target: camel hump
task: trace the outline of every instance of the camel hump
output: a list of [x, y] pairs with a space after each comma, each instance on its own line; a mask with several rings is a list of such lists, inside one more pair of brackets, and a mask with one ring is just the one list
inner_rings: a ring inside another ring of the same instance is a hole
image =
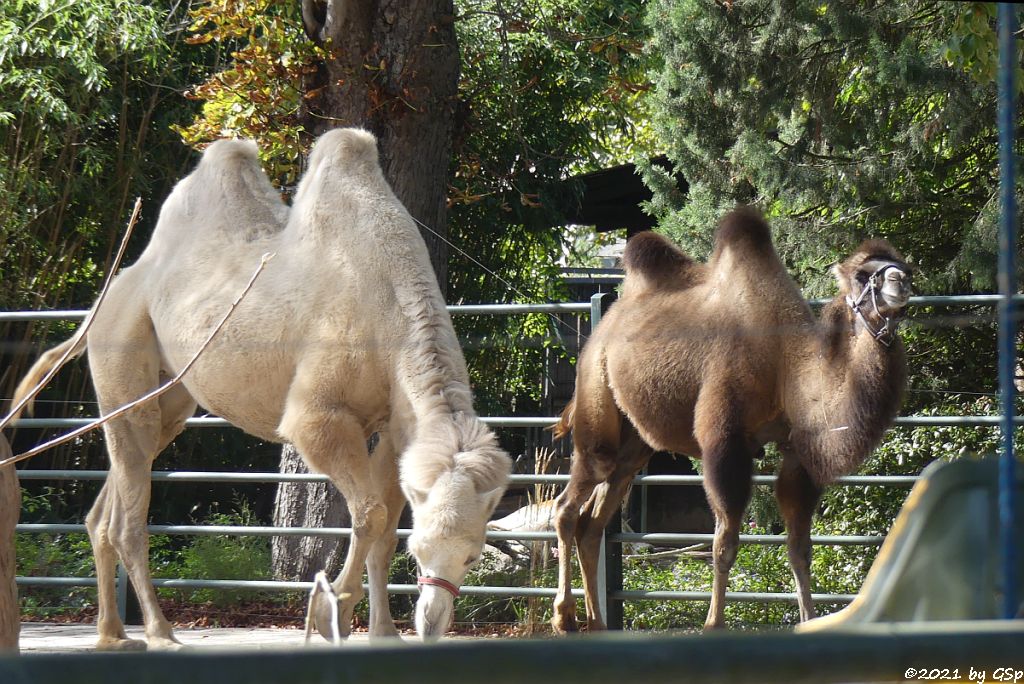
[[319, 161], [326, 160], [347, 165], [370, 165], [374, 167], [378, 167], [378, 145], [376, 137], [367, 130], [356, 128], [337, 128], [329, 131], [320, 136], [314, 145], [310, 160], [310, 167], [313, 168]]
[[344, 178], [346, 184], [352, 180], [358, 180], [360, 186], [387, 187], [379, 163], [376, 137], [366, 130], [354, 128], [337, 128], [322, 134], [315, 142], [309, 157], [308, 167], [296, 191], [293, 202], [293, 209], [317, 202], [322, 183], [329, 177], [337, 179]]
[[681, 274], [685, 269], [695, 262], [667, 238], [651, 231], [645, 231], [635, 235], [628, 241], [623, 254], [623, 263], [627, 275], [640, 274], [651, 280], [656, 280]]
[[769, 224], [757, 209], [747, 206], [741, 206], [729, 212], [721, 220], [715, 234], [715, 241], [712, 259], [719, 255], [721, 251], [727, 247], [743, 247], [761, 252], [768, 252], [775, 253]]
[[220, 168], [235, 166], [241, 164], [246, 165], [259, 164], [258, 149], [255, 141], [239, 139], [220, 139], [209, 145], [203, 153], [200, 163], [201, 166], [212, 166]]

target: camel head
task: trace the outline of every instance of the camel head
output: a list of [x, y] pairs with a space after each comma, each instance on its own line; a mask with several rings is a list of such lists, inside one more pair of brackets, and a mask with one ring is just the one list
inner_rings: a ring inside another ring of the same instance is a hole
[[430, 427], [426, 436], [418, 437], [401, 458], [401, 485], [413, 512], [413, 531], [408, 541], [408, 547], [418, 563], [420, 595], [416, 608], [415, 623], [418, 634], [426, 641], [436, 640], [449, 629], [454, 615], [454, 600], [468, 571], [480, 561], [485, 543], [486, 525], [504, 493], [511, 468], [511, 459], [497, 444], [493, 433], [475, 417], [458, 415], [450, 424]]
[[840, 293], [854, 313], [856, 330], [866, 329], [883, 344], [887, 344], [895, 332], [896, 325], [903, 314], [912, 292], [912, 270], [901, 255], [886, 240], [870, 240], [863, 243], [849, 258], [833, 267], [833, 272], [838, 282]]

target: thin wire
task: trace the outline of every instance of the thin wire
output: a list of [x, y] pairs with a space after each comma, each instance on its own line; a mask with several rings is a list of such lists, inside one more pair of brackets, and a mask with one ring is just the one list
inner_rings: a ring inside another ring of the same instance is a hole
[[528, 302], [531, 298], [502, 277], [471, 255], [460, 248], [445, 237], [415, 217], [412, 217], [417, 224], [428, 231], [447, 245], [468, 259], [505, 285], [508, 289], [521, 297]]
[[[469, 260], [506, 286], [509, 290], [516, 294], [526, 302], [530, 302], [532, 297], [524, 293], [497, 273], [426, 224], [415, 217], [412, 217], [413, 221], [450, 247]], [[573, 335], [579, 335], [586, 340], [588, 335], [583, 335], [581, 331], [574, 329], [567, 323], [558, 318], [550, 312], [546, 312], [547, 316], [557, 323], [562, 325]], [[556, 326], [555, 333], [558, 337], [563, 347], [567, 346], [558, 331]], [[554, 303], [547, 301], [543, 303]]]

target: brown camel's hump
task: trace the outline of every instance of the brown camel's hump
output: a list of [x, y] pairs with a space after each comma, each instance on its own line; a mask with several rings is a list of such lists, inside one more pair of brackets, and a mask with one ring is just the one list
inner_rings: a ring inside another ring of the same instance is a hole
[[738, 247], [764, 254], [775, 254], [769, 224], [758, 210], [752, 207], [742, 206], [731, 211], [722, 218], [716, 231], [712, 260], [715, 260], [726, 247]]
[[630, 238], [625, 248], [622, 259], [628, 280], [632, 277], [640, 276], [651, 285], [683, 287], [690, 285], [693, 277], [688, 277], [697, 265], [694, 261], [667, 238], [651, 231], [643, 231]]

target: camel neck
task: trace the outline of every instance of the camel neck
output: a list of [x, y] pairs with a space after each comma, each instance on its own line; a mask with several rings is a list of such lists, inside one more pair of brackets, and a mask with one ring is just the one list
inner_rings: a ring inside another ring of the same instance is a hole
[[418, 420], [428, 419], [439, 414], [473, 413], [472, 399], [465, 362], [447, 309], [429, 271], [416, 278], [405, 280], [402, 291], [396, 290], [406, 325], [404, 337], [400, 342], [399, 365], [400, 372], [398, 381], [405, 391]]
[[856, 469], [877, 445], [900, 408], [906, 375], [904, 349], [898, 337], [887, 347], [878, 343], [870, 333], [856, 326], [849, 308], [842, 298], [837, 298], [823, 309], [815, 339], [809, 339], [793, 377], [789, 378], [786, 412], [792, 427], [790, 442], [814, 478], [822, 484]]

